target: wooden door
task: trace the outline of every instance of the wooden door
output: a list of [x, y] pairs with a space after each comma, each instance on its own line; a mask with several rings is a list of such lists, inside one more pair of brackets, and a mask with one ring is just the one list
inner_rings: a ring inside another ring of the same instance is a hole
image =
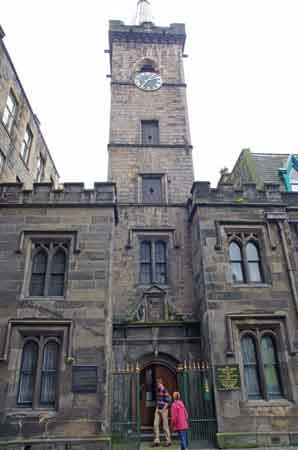
[[147, 366], [142, 372], [141, 375], [141, 423], [143, 427], [153, 427], [154, 415], [156, 404], [156, 378], [163, 378], [164, 385], [171, 396], [175, 390], [177, 390], [177, 376], [166, 367], [157, 365]]

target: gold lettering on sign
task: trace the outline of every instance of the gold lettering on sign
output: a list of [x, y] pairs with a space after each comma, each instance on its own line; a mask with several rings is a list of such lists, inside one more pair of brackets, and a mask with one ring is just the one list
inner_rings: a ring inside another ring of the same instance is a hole
[[217, 366], [216, 369], [216, 379], [217, 389], [222, 390], [236, 390], [240, 389], [240, 377], [239, 366], [235, 365], [231, 366]]

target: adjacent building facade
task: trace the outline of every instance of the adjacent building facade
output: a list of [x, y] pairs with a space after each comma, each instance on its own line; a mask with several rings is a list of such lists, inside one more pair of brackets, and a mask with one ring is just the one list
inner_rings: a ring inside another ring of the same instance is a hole
[[[298, 156], [254, 154], [244, 149], [231, 173], [224, 171], [216, 190], [207, 182], [194, 182], [191, 145], [183, 64], [186, 35], [183, 23], [160, 28], [152, 23], [149, 0], [139, 0], [136, 25], [126, 25], [120, 21], [110, 21], [111, 108], [108, 182], [95, 184], [91, 191], [79, 183], [55, 185], [58, 175], [2, 41], [0, 112], [2, 119], [0, 145], [5, 161], [0, 189], [0, 304], [1, 308], [0, 403], [0, 447], [21, 450], [97, 450], [110, 448], [113, 437], [121, 438], [128, 449], [137, 448], [140, 435], [151, 437], [155, 400], [156, 377], [162, 376], [169, 391], [180, 389], [190, 412], [191, 440], [206, 444], [212, 442], [223, 448], [298, 444], [298, 287], [297, 283], [298, 213], [297, 200]], [[37, 155], [45, 157], [44, 182], [31, 184], [37, 176]], [[33, 136], [29, 153], [23, 141], [28, 124]], [[26, 105], [15, 115], [13, 101]], [[23, 153], [29, 155], [26, 170]]]
[[33, 111], [8, 52], [3, 41], [5, 36], [3, 29], [0, 27], [0, 69], [1, 73], [0, 82], [0, 109], [1, 113], [0, 130], [0, 182], [12, 182], [22, 183], [24, 187], [30, 189], [34, 182], [50, 182], [57, 187], [59, 176], [41, 131], [39, 120]]

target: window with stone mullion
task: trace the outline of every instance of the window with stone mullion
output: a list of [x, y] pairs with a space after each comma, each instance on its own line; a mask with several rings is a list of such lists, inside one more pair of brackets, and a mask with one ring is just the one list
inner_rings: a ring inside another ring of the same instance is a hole
[[30, 296], [42, 297], [51, 296], [63, 296], [65, 289], [65, 282], [67, 258], [68, 254], [66, 248], [62, 245], [60, 248], [55, 245], [55, 241], [48, 244], [41, 244], [39, 248], [35, 249], [35, 253], [33, 254], [31, 278], [30, 283]]
[[58, 338], [54, 337], [39, 336], [37, 337], [28, 338], [24, 345], [22, 359], [19, 382], [18, 405], [25, 407], [30, 407], [36, 409], [42, 406], [51, 407], [55, 407], [56, 403], [58, 383], [58, 370], [59, 344]]
[[244, 333], [241, 338], [241, 346], [245, 383], [248, 400], [255, 400], [262, 399], [267, 401], [283, 397], [279, 363], [276, 344], [276, 338], [272, 336], [272, 333], [262, 333], [258, 330]]
[[252, 240], [244, 241], [232, 240], [229, 245], [229, 253], [230, 263], [232, 271], [233, 281], [235, 283], [263, 283], [263, 273], [261, 260], [259, 247], [257, 243]]
[[144, 284], [149, 284], [153, 283], [162, 284], [167, 284], [167, 253], [166, 249], [167, 247], [164, 241], [157, 240], [151, 239], [153, 240], [143, 241], [141, 242], [140, 251], [140, 282]]

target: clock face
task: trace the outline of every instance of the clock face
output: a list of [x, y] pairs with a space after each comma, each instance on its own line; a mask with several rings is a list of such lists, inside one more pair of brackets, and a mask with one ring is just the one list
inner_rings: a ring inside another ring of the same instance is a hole
[[139, 72], [135, 77], [135, 83], [137, 87], [143, 90], [148, 91], [154, 91], [159, 89], [162, 85], [162, 80], [160, 75], [152, 72]]

